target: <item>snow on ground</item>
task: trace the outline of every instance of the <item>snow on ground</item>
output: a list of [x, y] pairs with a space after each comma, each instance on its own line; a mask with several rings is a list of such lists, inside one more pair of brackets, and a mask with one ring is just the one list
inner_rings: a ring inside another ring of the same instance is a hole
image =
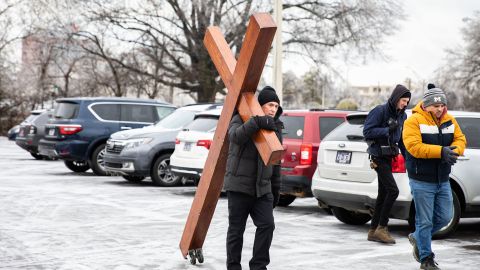
[[[89, 171], [80, 174], [69, 171], [61, 161], [38, 161], [4, 137], [0, 137], [0, 269], [112, 269], [119, 270], [142, 269], [225, 269], [225, 243], [227, 224], [227, 202], [224, 196], [220, 198], [204, 247], [205, 264], [193, 266], [181, 256], [178, 245], [195, 191], [194, 187], [161, 188], [151, 185], [148, 181], [138, 184], [128, 183], [120, 177], [96, 177]], [[317, 207], [315, 199], [297, 199], [289, 208], [275, 208], [276, 228], [272, 245], [270, 269], [419, 269], [419, 264], [414, 261], [407, 238], [408, 230], [406, 221], [391, 220], [390, 230], [397, 241], [396, 245], [389, 246], [366, 241], [368, 226], [349, 226], [341, 223]], [[433, 247], [441, 269], [480, 269], [480, 219], [464, 219], [457, 233], [448, 240], [434, 241]], [[243, 259], [244, 269], [248, 269], [248, 263], [252, 250], [254, 227], [250, 220], [245, 233]]]

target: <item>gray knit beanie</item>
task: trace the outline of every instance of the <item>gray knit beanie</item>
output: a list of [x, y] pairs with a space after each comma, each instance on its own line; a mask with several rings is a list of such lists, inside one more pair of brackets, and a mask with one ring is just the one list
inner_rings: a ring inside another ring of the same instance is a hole
[[435, 88], [431, 88], [426, 91], [423, 97], [423, 103], [424, 107], [427, 107], [431, 105], [441, 103], [445, 105], [447, 105], [447, 101], [446, 96], [443, 90], [439, 88], [433, 87]]

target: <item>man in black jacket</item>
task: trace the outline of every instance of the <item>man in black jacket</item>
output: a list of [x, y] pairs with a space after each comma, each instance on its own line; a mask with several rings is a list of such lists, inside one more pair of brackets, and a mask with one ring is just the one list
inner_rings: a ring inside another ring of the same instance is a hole
[[279, 118], [282, 112], [279, 99], [272, 87], [266, 86], [257, 97], [265, 116], [253, 116], [244, 123], [238, 113], [234, 115], [229, 125], [228, 134], [230, 142], [225, 179], [224, 188], [227, 192], [229, 217], [229, 225], [227, 235], [227, 270], [241, 270], [241, 256], [243, 244], [243, 236], [248, 216], [250, 215], [256, 228], [252, 257], [249, 264], [251, 270], [267, 269], [266, 266], [270, 263], [269, 251], [275, 227], [273, 213], [273, 209], [278, 202], [280, 183], [280, 165], [273, 165], [265, 166], [253, 141], [253, 137], [260, 129], [273, 130], [281, 142], [283, 125]]
[[390, 212], [393, 205], [398, 196], [399, 192], [398, 188], [392, 173], [391, 161], [398, 155], [399, 148], [404, 155], [405, 150], [401, 141], [401, 137], [403, 125], [406, 118], [405, 110], [410, 100], [411, 94], [409, 90], [403, 85], [397, 85], [391, 95], [387, 103], [380, 105], [370, 111], [365, 121], [363, 132], [365, 138], [369, 144], [368, 151], [371, 158], [371, 167], [377, 172], [378, 184], [378, 191], [375, 208], [367, 238], [370, 241], [375, 241], [390, 244], [395, 244], [395, 240], [390, 235], [387, 228]]

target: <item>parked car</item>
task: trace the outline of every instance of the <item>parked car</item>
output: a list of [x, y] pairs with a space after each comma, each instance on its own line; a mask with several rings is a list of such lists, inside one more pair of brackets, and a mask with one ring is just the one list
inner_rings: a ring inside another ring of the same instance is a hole
[[[331, 208], [336, 218], [346, 224], [359, 225], [364, 224], [370, 220], [376, 200], [378, 185], [376, 172], [370, 168], [366, 142], [363, 137], [363, 125], [368, 113], [358, 113], [347, 116], [347, 122], [335, 129], [323, 140], [319, 150], [318, 159], [318, 166], [313, 177], [312, 187], [313, 193], [321, 205]], [[452, 168], [450, 179], [453, 196], [453, 217], [451, 222], [434, 236], [440, 238], [445, 237], [454, 232], [461, 218], [472, 217], [480, 217], [480, 183], [477, 178], [480, 173], [480, 122], [480, 113], [468, 112], [449, 111], [457, 120], [467, 139], [467, 147], [464, 154]], [[399, 190], [399, 195], [391, 212], [391, 218], [407, 220], [412, 228], [414, 227], [415, 209], [409, 185], [409, 180], [406, 170], [404, 158], [400, 155], [392, 161], [392, 171]]]
[[56, 100], [57, 104], [53, 115], [54, 119], [45, 126], [45, 137], [39, 141], [39, 154], [63, 159], [67, 168], [75, 172], [82, 172], [91, 168], [96, 175], [107, 175], [103, 165], [103, 158], [105, 151], [105, 144], [111, 134], [120, 130], [128, 130], [150, 125], [161, 120], [173, 112], [176, 108], [171, 104], [153, 100], [124, 98], [99, 98], [82, 97], [78, 98], [64, 98]]
[[170, 157], [174, 150], [176, 137], [179, 131], [188, 124], [193, 121], [196, 114], [203, 111], [217, 108], [221, 105], [215, 104], [204, 104], [200, 105], [192, 105], [179, 108], [173, 113], [153, 126], [140, 129], [119, 132], [112, 134], [106, 145], [106, 152], [104, 158], [106, 170], [113, 173], [120, 173], [127, 181], [136, 182], [142, 181], [145, 177], [150, 176], [153, 183], [162, 186], [175, 186], [181, 183], [181, 177], [173, 174], [170, 169]]
[[171, 170], [175, 175], [194, 180], [195, 185], [197, 185], [202, 173], [208, 154], [211, 145], [214, 137], [214, 133], [221, 113], [221, 109], [215, 109], [198, 113], [192, 122], [185, 126], [183, 130], [178, 133], [175, 143], [175, 149], [170, 158], [170, 164]]
[[20, 129], [20, 125], [16, 125], [14, 126], [8, 130], [7, 135], [8, 140], [15, 141], [16, 137], [18, 134]]
[[283, 145], [286, 150], [282, 162], [282, 166], [281, 170], [282, 174], [280, 194], [279, 206], [288, 206], [298, 197], [312, 197], [311, 185], [312, 177], [316, 168], [316, 160], [318, 148], [320, 143], [327, 134], [339, 125], [344, 122], [348, 112], [344, 111], [326, 110], [321, 110], [313, 109], [311, 110], [285, 111], [281, 117], [281, 119], [284, 123]]
[[18, 134], [15, 140], [16, 144], [22, 148], [30, 153], [35, 159], [39, 160], [48, 157], [42, 155], [38, 153], [38, 145], [40, 140], [45, 134], [45, 126], [47, 122], [51, 116], [52, 111], [41, 110], [43, 111], [33, 111], [31, 115], [27, 119], [21, 123]]

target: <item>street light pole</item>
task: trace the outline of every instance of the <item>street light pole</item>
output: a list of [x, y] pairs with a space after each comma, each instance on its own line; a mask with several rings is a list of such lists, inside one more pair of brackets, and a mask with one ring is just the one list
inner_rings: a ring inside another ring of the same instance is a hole
[[273, 71], [273, 83], [281, 104], [283, 103], [283, 92], [282, 85], [283, 87], [282, 76], [282, 54], [283, 50], [282, 45], [282, 20], [283, 0], [274, 0], [274, 16], [277, 27], [275, 39], [273, 48], [274, 52]]

